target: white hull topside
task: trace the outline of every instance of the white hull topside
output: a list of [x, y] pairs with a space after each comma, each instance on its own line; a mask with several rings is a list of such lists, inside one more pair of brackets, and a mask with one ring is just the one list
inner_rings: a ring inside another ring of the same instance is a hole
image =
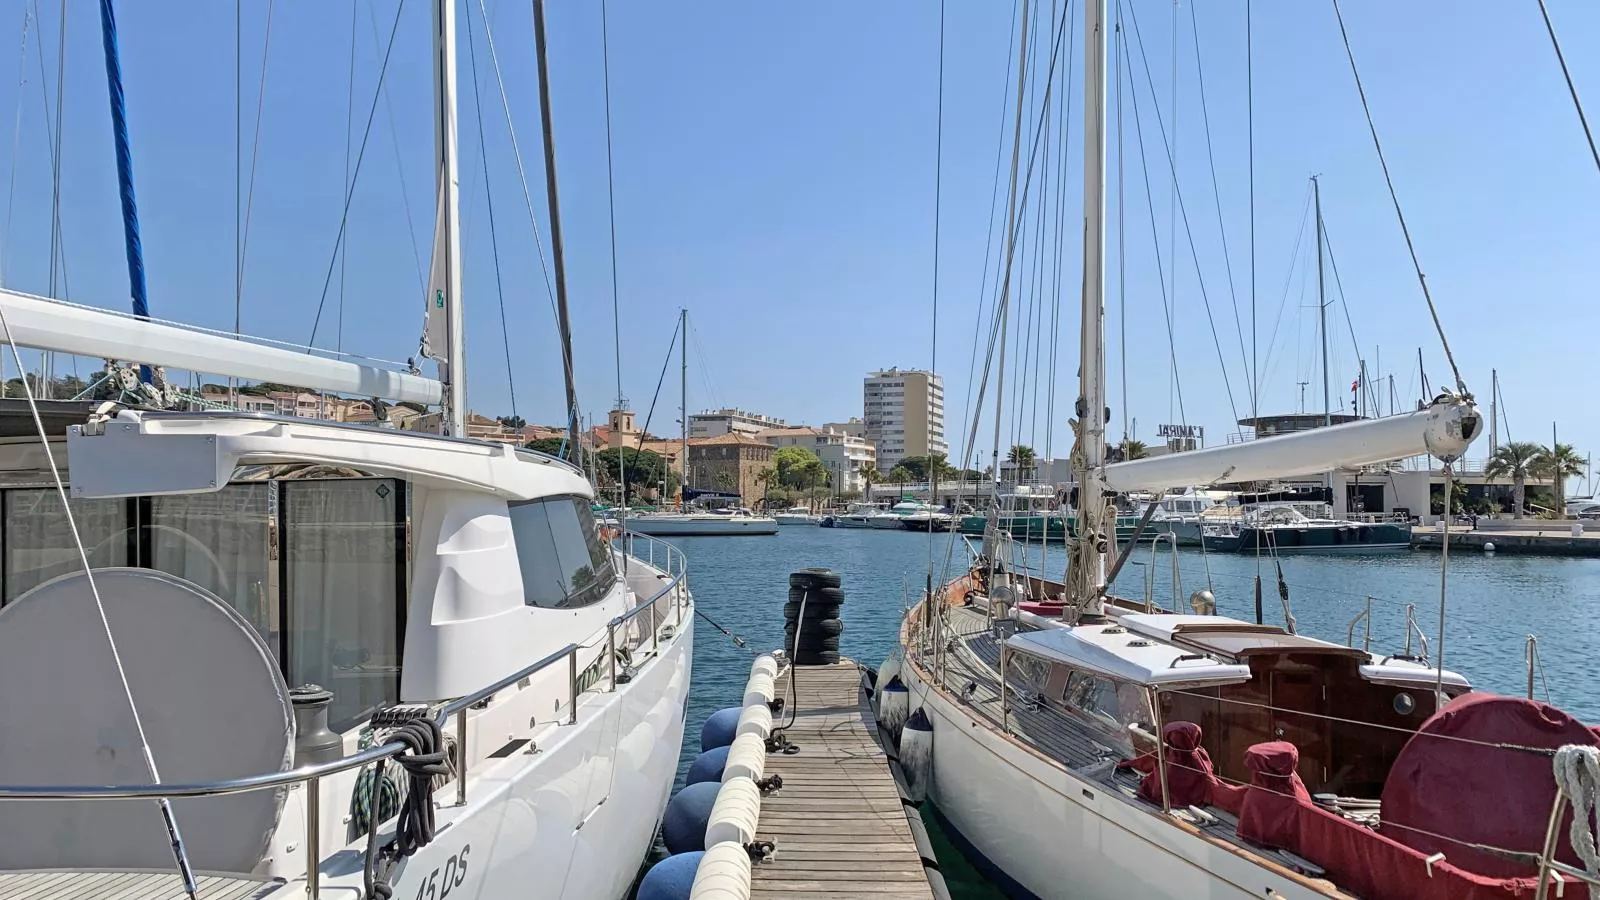
[[985, 717], [972, 715], [950, 694], [937, 689], [909, 659], [899, 672], [910, 693], [912, 711], [921, 708], [934, 725], [933, 777], [927, 798], [960, 837], [983, 857], [979, 864], [994, 868], [1034, 897], [1082, 900], [1230, 900], [1328, 897], [1285, 872], [1255, 863], [1234, 847], [1206, 839], [1160, 814], [1126, 799], [1097, 782], [1079, 779], [1058, 763], [995, 729]]
[[[659, 655], [650, 656], [648, 638], [634, 657], [634, 677], [607, 692], [605, 676], [580, 696], [575, 724], [567, 724], [566, 665], [535, 675], [529, 688], [470, 717], [468, 744], [491, 750], [518, 728], [509, 720], [520, 718], [524, 729], [530, 715], [543, 725], [534, 741], [500, 757], [476, 762], [469, 773], [466, 807], [456, 806], [453, 782], [436, 792], [437, 838], [398, 866], [392, 881], [396, 898], [448, 896], [462, 900], [508, 900], [532, 896], [578, 900], [617, 900], [626, 896], [652, 845], [674, 781], [682, 738], [693, 651], [693, 607], [684, 606], [681, 631], [660, 641]], [[321, 896], [361, 896], [362, 867], [341, 862], [346, 857], [358, 860], [365, 847], [364, 837], [335, 852], [326, 835], [344, 836], [344, 825], [325, 824]], [[305, 900], [305, 880], [292, 877], [268, 899]], [[603, 662], [604, 635], [597, 646], [579, 659], [579, 670]], [[304, 809], [293, 810], [304, 791], [296, 789], [285, 809], [284, 824], [303, 819]], [[657, 570], [631, 559], [632, 581], [652, 581]], [[322, 810], [336, 822], [348, 815], [341, 805], [325, 803]], [[393, 823], [379, 837], [388, 840]]]

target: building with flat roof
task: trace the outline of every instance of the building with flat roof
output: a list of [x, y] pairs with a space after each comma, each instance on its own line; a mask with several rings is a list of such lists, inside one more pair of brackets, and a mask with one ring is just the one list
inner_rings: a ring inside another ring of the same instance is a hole
[[860, 474], [863, 467], [876, 464], [876, 453], [872, 445], [863, 438], [828, 428], [797, 427], [768, 429], [758, 433], [754, 436], [779, 448], [797, 446], [812, 450], [830, 473], [837, 490], [862, 491], [866, 485]]
[[709, 490], [738, 493], [746, 505], [762, 497], [764, 487], [759, 479], [759, 473], [774, 466], [773, 458], [776, 448], [771, 444], [737, 431], [690, 442], [688, 450], [687, 487], [699, 490]]
[[765, 429], [787, 427], [784, 420], [733, 408], [726, 408], [718, 410], [710, 410], [689, 416], [689, 437], [694, 438], [714, 437], [734, 432], [752, 435]]
[[941, 376], [925, 370], [892, 368], [867, 374], [863, 382], [864, 411], [863, 415], [864, 437], [876, 446], [878, 470], [887, 473], [906, 456], [924, 456], [934, 453], [948, 454], [949, 448], [944, 437], [944, 396]]

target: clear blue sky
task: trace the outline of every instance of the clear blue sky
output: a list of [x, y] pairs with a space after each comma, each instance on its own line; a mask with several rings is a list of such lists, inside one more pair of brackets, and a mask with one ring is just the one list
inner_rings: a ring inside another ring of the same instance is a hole
[[[930, 365], [938, 5], [934, 3], [668, 4], [615, 0], [609, 12], [624, 389], [640, 414], [648, 407], [679, 305], [692, 310], [690, 407], [734, 405], [812, 424], [860, 414], [860, 376], [870, 368]], [[1552, 418], [1582, 454], [1600, 447], [1600, 427], [1575, 396], [1591, 380], [1599, 317], [1594, 302], [1600, 185], [1534, 3], [1346, 0], [1346, 23], [1419, 253], [1468, 384], [1487, 403], [1490, 367], [1499, 368], [1511, 438], [1548, 441]], [[1324, 216], [1362, 353], [1374, 374], [1393, 375], [1402, 404], [1417, 397], [1416, 348], [1435, 386], [1448, 377], [1387, 196], [1328, 3], [1255, 3], [1256, 299], [1263, 412], [1297, 409], [1303, 380], [1308, 410], [1322, 408], [1306, 257], [1290, 270], [1310, 173], [1322, 174]], [[192, 1], [120, 5], [121, 43], [153, 313], [228, 330], [234, 319], [235, 112], [233, 4]], [[345, 177], [346, 131], [359, 143], [396, 4], [390, 0], [359, 1], [275, 6], [242, 311], [247, 333], [306, 342], [332, 256]], [[562, 392], [552, 308], [538, 264], [475, 1], [462, 6], [461, 149], [472, 406], [485, 414], [512, 411], [502, 333], [510, 334], [517, 411], [531, 421], [560, 422]], [[416, 254], [426, 252], [431, 227], [428, 2], [407, 0], [352, 206], [340, 337], [338, 267], [316, 343], [395, 360], [413, 353], [422, 320]], [[950, 0], [947, 27], [938, 368], [946, 377], [952, 433], [964, 415], [1013, 13], [1009, 3]], [[581, 404], [599, 418], [615, 396], [599, 3], [558, 0], [549, 13], [554, 107]], [[70, 299], [124, 310], [127, 292], [97, 12], [85, 1], [68, 6], [62, 214]], [[1222, 216], [1248, 342], [1248, 206], [1242, 0], [1205, 0], [1196, 9]], [[15, 179], [3, 272], [8, 287], [46, 293], [51, 179], [39, 56], [40, 22], [31, 24], [26, 56], [0, 84], [0, 123], [19, 115], [18, 137], [0, 140], [0, 159]], [[1146, 440], [1158, 422], [1176, 421], [1161, 300], [1130, 118], [1128, 196], [1129, 411]], [[1179, 12], [1178, 174], [1238, 404], [1249, 405], [1219, 240], [1186, 2]], [[1179, 227], [1175, 327], [1185, 418], [1220, 439], [1233, 418], [1184, 234]], [[541, 233], [545, 212], [529, 5], [521, 1], [487, 4]], [[1600, 104], [1600, 6], [1550, 0], [1580, 94]], [[507, 329], [500, 329], [466, 34], [473, 17], [505, 296]], [[1068, 227], [1056, 436], [1075, 395], [1078, 240]], [[1170, 114], [1171, 1], [1129, 0], [1137, 12], [1164, 117]], [[243, 3], [245, 172], [256, 103], [266, 2]], [[1169, 184], [1137, 58], [1160, 251], [1168, 264]], [[1333, 396], [1346, 404], [1357, 361], [1340, 307], [1330, 309]], [[57, 0], [39, 3], [47, 81], [54, 92]], [[23, 3], [0, 5], [0, 46], [22, 47]], [[1119, 340], [1113, 243], [1107, 313], [1114, 374]], [[354, 11], [354, 113], [346, 111]], [[652, 430], [674, 432], [672, 409], [658, 409]], [[1081, 200], [1075, 174], [1064, 198], [1074, 220]], [[1043, 424], [1019, 432], [1041, 448]], [[664, 406], [676, 407], [675, 361]], [[1124, 399], [1112, 390], [1117, 431]]]

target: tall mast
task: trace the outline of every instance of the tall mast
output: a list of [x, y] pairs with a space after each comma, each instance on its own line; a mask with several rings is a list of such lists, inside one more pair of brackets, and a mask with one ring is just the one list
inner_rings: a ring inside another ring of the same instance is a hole
[[680, 484], [680, 507], [683, 507], [686, 496], [685, 489], [688, 484], [689, 465], [688, 452], [688, 439], [689, 431], [687, 407], [687, 308], [681, 308], [680, 315], [680, 401], [681, 456], [684, 475]]
[[993, 500], [998, 511], [1000, 494], [999, 487], [1001, 480], [999, 454], [1002, 434], [1003, 400], [1008, 322], [1008, 306], [1011, 283], [1011, 269], [1016, 247], [1016, 221], [1018, 200], [1018, 174], [1028, 59], [1029, 0], [1022, 0], [1021, 13], [1022, 29], [1019, 41], [1017, 94], [1007, 220], [1006, 225], [1006, 253], [1003, 285], [995, 313], [1000, 316], [999, 346], [995, 400], [994, 436], [992, 454], [992, 473], [995, 485]]
[[428, 334], [443, 336], [443, 356], [429, 348], [439, 367], [439, 376], [444, 385], [442, 433], [452, 436], [465, 436], [467, 415], [459, 216], [459, 177], [457, 159], [457, 112], [455, 6], [453, 0], [436, 0], [433, 13], [434, 37], [434, 68], [436, 199], [435, 237], [428, 295]]
[[561, 345], [566, 404], [571, 446], [577, 448], [580, 427], [575, 389], [571, 333], [565, 275], [564, 255], [559, 204], [552, 116], [547, 59], [544, 8], [544, 0], [533, 0], [536, 51], [549, 218], [556, 298], [559, 337]]
[[1326, 306], [1323, 255], [1324, 239], [1322, 218], [1320, 212], [1320, 185], [1318, 177], [1312, 176], [1314, 194], [1314, 211], [1316, 228], [1319, 319], [1319, 330], [1321, 338], [1322, 383], [1324, 398], [1324, 426], [1331, 425], [1331, 405], [1328, 360], [1328, 341], [1326, 323]]
[[1491, 379], [1490, 426], [1489, 434], [1490, 438], [1489, 455], [1492, 456], [1497, 447], [1497, 412], [1498, 390], [1497, 370], [1492, 368]]
[[1107, 538], [1104, 527], [1106, 504], [1100, 480], [1105, 460], [1105, 384], [1104, 341], [1105, 131], [1107, 36], [1105, 32], [1106, 0], [1088, 0], [1084, 5], [1084, 82], [1084, 219], [1082, 315], [1080, 359], [1080, 396], [1077, 403], [1079, 457], [1083, 460], [1083, 470], [1077, 473], [1077, 530], [1071, 554], [1069, 596], [1084, 614], [1099, 615], [1103, 607]]

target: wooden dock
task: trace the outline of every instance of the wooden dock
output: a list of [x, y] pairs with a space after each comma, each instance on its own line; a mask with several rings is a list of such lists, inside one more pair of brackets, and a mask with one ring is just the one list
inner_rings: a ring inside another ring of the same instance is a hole
[[[765, 772], [782, 776], [783, 788], [762, 800], [756, 839], [775, 843], [774, 858], [754, 865], [752, 897], [791, 900], [833, 900], [861, 896], [902, 900], [933, 900], [930, 888], [870, 710], [860, 703], [860, 674], [855, 663], [847, 660], [830, 666], [798, 667], [795, 671], [795, 698], [789, 699], [789, 669], [778, 678], [777, 693], [792, 705], [796, 720], [784, 733], [799, 748], [797, 753], [768, 755]], [[789, 707], [777, 719], [779, 724], [789, 721]]]

